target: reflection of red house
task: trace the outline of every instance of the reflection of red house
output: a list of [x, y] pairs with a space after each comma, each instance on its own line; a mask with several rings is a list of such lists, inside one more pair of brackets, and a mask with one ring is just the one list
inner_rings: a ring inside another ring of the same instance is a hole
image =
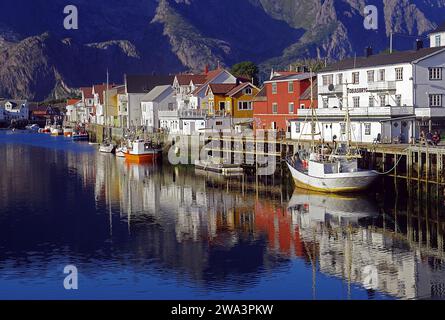
[[268, 203], [256, 202], [255, 207], [255, 226], [256, 230], [264, 233], [268, 236], [269, 247], [272, 249], [278, 249], [280, 253], [290, 256], [293, 251], [295, 256], [303, 257], [305, 254], [304, 245], [300, 237], [297, 225], [295, 229], [292, 228], [292, 218], [284, 208], [280, 207], [275, 207], [271, 204]]
[[[254, 101], [254, 125], [255, 129], [272, 129], [286, 132], [290, 132], [290, 125], [289, 120], [296, 118], [297, 113], [299, 108], [305, 108], [309, 107], [307, 97], [302, 101], [301, 96], [310, 86], [310, 79], [311, 75], [309, 73], [287, 72], [275, 72], [269, 81], [264, 82], [264, 87], [256, 97]], [[315, 74], [312, 79], [316, 79]], [[314, 92], [315, 100], [316, 96]]]

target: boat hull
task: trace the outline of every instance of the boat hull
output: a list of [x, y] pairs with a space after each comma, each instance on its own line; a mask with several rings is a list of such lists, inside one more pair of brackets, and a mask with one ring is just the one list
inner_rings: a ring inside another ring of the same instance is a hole
[[154, 162], [160, 158], [161, 153], [158, 151], [154, 151], [149, 153], [139, 154], [125, 153], [125, 159], [130, 162], [139, 163], [141, 163]]
[[336, 193], [359, 192], [368, 189], [378, 177], [378, 172], [368, 170], [349, 173], [344, 173], [330, 174], [329, 177], [314, 177], [297, 170], [287, 162], [287, 164], [297, 187], [314, 191], [332, 193]]

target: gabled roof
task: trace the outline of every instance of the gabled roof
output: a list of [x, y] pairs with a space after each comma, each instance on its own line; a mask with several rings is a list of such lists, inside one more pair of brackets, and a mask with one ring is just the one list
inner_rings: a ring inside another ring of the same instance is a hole
[[385, 53], [374, 55], [367, 57], [350, 58], [340, 61], [329, 66], [320, 71], [323, 73], [333, 71], [346, 70], [360, 68], [372, 67], [388, 65], [392, 65], [404, 63], [412, 63], [422, 59], [428, 56], [445, 50], [445, 47], [434, 47], [432, 48], [424, 48], [417, 50], [405, 51], [390, 53]]
[[166, 75], [127, 75], [126, 78], [127, 93], [132, 94], [141, 94], [150, 92], [154, 87], [162, 85], [172, 85], [174, 80], [174, 76]]
[[13, 109], [17, 109], [21, 108], [21, 106], [27, 103], [27, 100], [21, 100], [12, 99], [8, 100], [0, 100], [0, 105], [1, 107], [5, 107], [5, 104], [9, 102], [10, 103], [12, 104]]
[[188, 85], [192, 82], [196, 85], [200, 85], [205, 83], [207, 80], [207, 75], [203, 74], [197, 74], [199, 75], [191, 74], [180, 74], [182, 75], [177, 75], [176, 78], [179, 84], [179, 85], [183, 86]]
[[155, 101], [156, 99], [167, 91], [169, 90], [172, 91], [172, 86], [170, 85], [164, 85], [162, 86], [157, 86], [154, 88], [147, 94], [143, 97], [141, 101]]
[[281, 75], [273, 77], [272, 79], [264, 82], [265, 83], [270, 83], [280, 81], [293, 81], [291, 80], [300, 81], [305, 80], [315, 76], [315, 74], [307, 73], [297, 73], [293, 72], [292, 74], [286, 75]]
[[[104, 93], [107, 89], [107, 84], [103, 84], [99, 85], [95, 85], [93, 86], [93, 90], [95, 94], [98, 94], [100, 103], [103, 104], [104, 102]], [[109, 84], [108, 86], [108, 90], [109, 90], [115, 87], [117, 85], [112, 84]]]
[[260, 90], [256, 86], [249, 82], [244, 82], [246, 83], [242, 83], [235, 87], [230, 91], [227, 94], [228, 97], [232, 96], [236, 94], [240, 91], [249, 86], [255, 89]]
[[213, 80], [217, 77], [224, 72], [231, 73], [224, 69], [217, 69], [215, 70], [209, 71], [206, 76], [207, 76], [207, 81], [202, 85], [197, 87], [192, 94], [195, 95], [205, 88], [209, 87], [208, 86], [211, 82]]
[[236, 84], [209, 84], [208, 86], [208, 90], [211, 90], [213, 94], [221, 95], [225, 95], [237, 86]]
[[76, 99], [68, 99], [67, 101], [67, 105], [70, 106], [75, 105], [81, 101], [82, 100]]
[[93, 97], [93, 88], [91, 87], [82, 87], [81, 90], [85, 99], [92, 99]]
[[431, 34], [443, 32], [445, 32], [445, 21], [444, 23], [438, 26], [435, 30], [431, 32]]

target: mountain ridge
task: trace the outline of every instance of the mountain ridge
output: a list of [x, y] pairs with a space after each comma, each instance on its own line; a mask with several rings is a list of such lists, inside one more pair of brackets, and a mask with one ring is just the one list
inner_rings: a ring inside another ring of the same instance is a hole
[[[414, 47], [415, 37], [425, 35], [443, 21], [445, 10], [445, 0], [376, 0], [372, 1], [356, 0], [136, 0], [125, 1], [51, 0], [4, 0], [0, 4], [0, 11], [9, 13], [0, 16], [0, 96], [11, 98], [26, 98], [32, 100], [42, 100], [48, 98], [60, 98], [71, 94], [73, 88], [104, 81], [107, 68], [113, 82], [122, 83], [124, 73], [174, 73], [187, 71], [200, 72], [207, 66], [215, 67], [219, 64], [228, 67], [239, 61], [251, 60], [258, 64], [265, 78], [271, 68], [286, 68], [289, 64], [304, 58], [339, 59], [349, 56], [362, 54], [365, 47], [371, 45], [377, 52], [387, 49], [389, 33], [395, 32], [395, 49], [404, 50]], [[63, 30], [63, 7], [68, 4], [76, 5], [79, 10], [79, 30]], [[365, 30], [363, 26], [364, 6], [371, 3], [377, 6], [379, 14], [378, 30]]]

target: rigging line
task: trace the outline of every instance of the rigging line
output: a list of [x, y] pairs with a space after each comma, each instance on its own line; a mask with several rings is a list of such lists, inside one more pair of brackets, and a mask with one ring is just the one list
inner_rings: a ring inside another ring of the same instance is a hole
[[[385, 175], [393, 171], [398, 165], [402, 159], [403, 157], [403, 155], [400, 155], [400, 157], [396, 162], [394, 166], [389, 170], [385, 172], [381, 173], [382, 172], [376, 172], [381, 175]], [[406, 150], [402, 150], [405, 151], [409, 149], [404, 149]], [[396, 157], [397, 159], [397, 154]]]

